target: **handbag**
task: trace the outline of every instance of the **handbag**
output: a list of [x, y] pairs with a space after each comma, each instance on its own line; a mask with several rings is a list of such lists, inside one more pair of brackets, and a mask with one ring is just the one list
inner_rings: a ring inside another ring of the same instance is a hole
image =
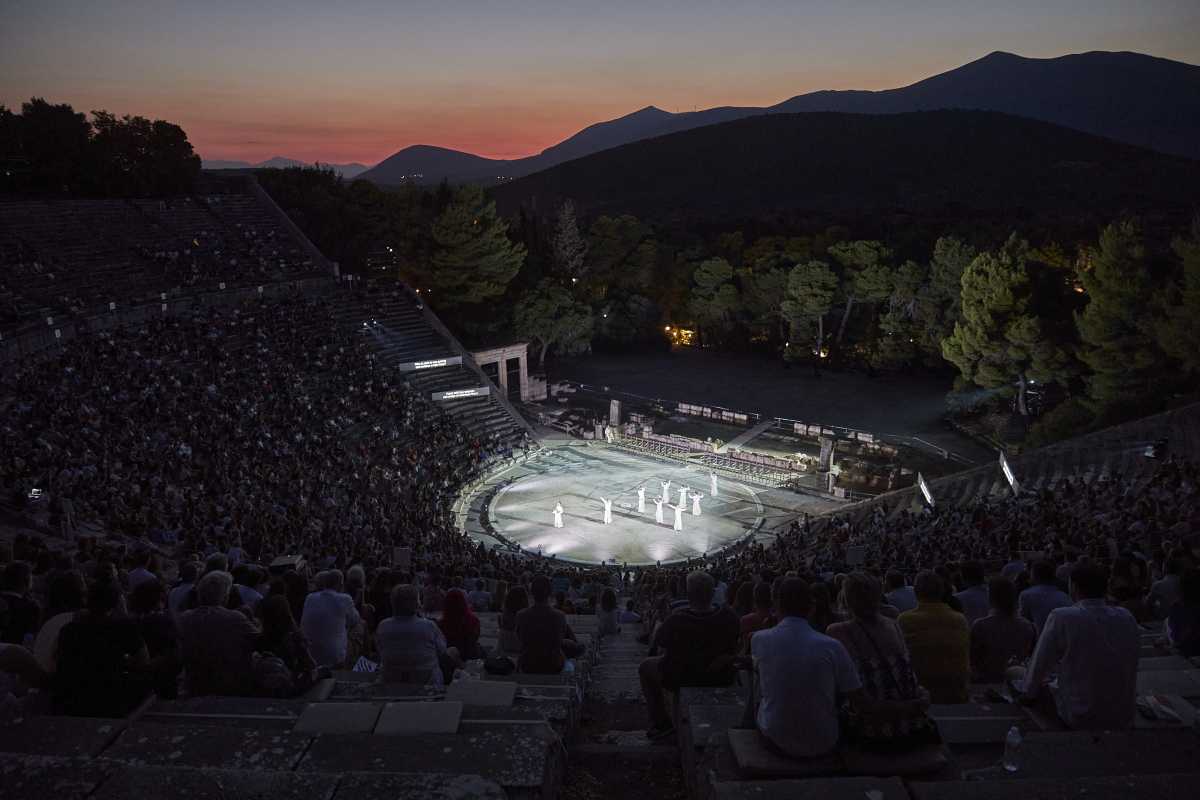
[[[925, 711], [917, 710], [908, 718], [880, 720], [848, 710], [844, 718], [845, 740], [857, 749], [872, 752], [902, 752], [926, 745], [942, 743], [936, 724]], [[860, 622], [854, 625], [865, 636], [875, 655], [875, 667], [865, 660], [860, 661], [859, 667], [867, 694], [883, 700], [912, 700], [916, 697], [917, 683], [908, 659], [886, 659], [872, 636]]]

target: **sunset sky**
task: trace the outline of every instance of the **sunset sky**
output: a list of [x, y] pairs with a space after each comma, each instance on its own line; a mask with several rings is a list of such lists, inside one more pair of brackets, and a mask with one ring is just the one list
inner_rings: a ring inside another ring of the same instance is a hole
[[589, 124], [653, 105], [673, 111], [724, 105], [765, 105], [814, 89], [899, 87], [1001, 49], [1036, 58], [1090, 50], [1130, 50], [1200, 64], [1200, 3], [1195, 0], [1015, 0], [837, 1], [773, 0], [703, 1], [543, 0], [277, 2], [270, 0], [67, 2], [63, 0], [0, 0], [0, 103], [16, 108], [32, 95], [71, 104], [79, 110], [103, 109], [177, 121], [204, 158], [258, 161], [278, 154], [310, 161], [375, 163], [408, 144], [433, 144], [501, 158], [531, 155]]

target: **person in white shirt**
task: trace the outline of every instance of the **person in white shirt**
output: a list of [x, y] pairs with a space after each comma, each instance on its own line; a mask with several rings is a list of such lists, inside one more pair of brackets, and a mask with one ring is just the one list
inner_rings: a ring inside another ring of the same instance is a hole
[[848, 697], [854, 706], [862, 707], [865, 697], [857, 670], [847, 650], [839, 641], [815, 631], [806, 620], [812, 602], [810, 586], [800, 578], [786, 578], [780, 584], [777, 602], [782, 619], [775, 627], [756, 632], [750, 642], [756, 677], [757, 709], [753, 712], [756, 726], [767, 740], [785, 754], [797, 758], [811, 758], [826, 755], [834, 751], [840, 736], [838, 711], [842, 697]]
[[491, 593], [485, 590], [485, 585], [483, 579], [479, 579], [474, 582], [474, 588], [467, 596], [468, 601], [472, 610], [476, 612], [487, 612], [491, 610], [492, 597]]
[[1032, 702], [1050, 680], [1052, 674], [1057, 674], [1057, 686], [1050, 687], [1059, 717], [1071, 728], [1089, 730], [1130, 728], [1134, 720], [1137, 689], [1137, 670], [1140, 641], [1139, 626], [1130, 612], [1118, 606], [1108, 606], [1105, 601], [1108, 580], [1107, 569], [1097, 564], [1083, 564], [1072, 571], [1071, 588], [1076, 604], [1050, 611], [1027, 671], [1012, 667], [1010, 674], [1026, 702]]
[[424, 683], [439, 687], [443, 685], [441, 660], [456, 658], [455, 650], [447, 648], [445, 637], [437, 624], [418, 615], [419, 597], [416, 587], [402, 583], [393, 589], [391, 595], [392, 616], [381, 621], [377, 627], [375, 636], [380, 657], [383, 681], [393, 683]]
[[976, 621], [989, 615], [990, 611], [988, 589], [984, 581], [984, 570], [981, 564], [977, 562], [966, 562], [961, 565], [962, 578], [967, 587], [954, 595], [961, 605], [963, 613], [967, 620], [968, 626], [972, 625]]
[[1071, 598], [1055, 584], [1055, 567], [1050, 561], [1040, 561], [1034, 564], [1032, 571], [1033, 585], [1021, 592], [1018, 605], [1019, 615], [1032, 622], [1037, 630], [1041, 632], [1048, 616], [1053, 610], [1071, 605]]
[[348, 630], [360, 624], [361, 620], [351, 597], [343, 592], [344, 578], [340, 570], [333, 569], [319, 573], [316, 577], [318, 590], [306, 597], [301, 617], [301, 629], [309, 641], [311, 654], [318, 666], [337, 667], [347, 660]]
[[886, 592], [885, 597], [888, 603], [902, 613], [917, 608], [917, 600], [914, 589], [906, 585], [904, 576], [898, 571], [889, 571], [885, 577]]

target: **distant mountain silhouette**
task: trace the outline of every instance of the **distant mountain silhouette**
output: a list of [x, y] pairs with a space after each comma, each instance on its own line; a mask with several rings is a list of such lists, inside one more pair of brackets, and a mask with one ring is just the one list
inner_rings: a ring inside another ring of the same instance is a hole
[[530, 174], [569, 160], [639, 140], [762, 114], [828, 111], [887, 113], [956, 108], [999, 111], [1054, 123], [1168, 153], [1200, 159], [1200, 67], [1136, 53], [1124, 52], [1093, 52], [1037, 60], [1003, 52], [996, 52], [965, 65], [902, 88], [880, 91], [820, 91], [797, 96], [771, 107], [722, 107], [676, 114], [650, 106], [623, 117], [591, 126], [539, 154], [521, 159], [495, 160], [426, 145], [405, 148], [360, 176], [379, 183], [458, 181], [498, 182]]
[[[202, 160], [202, 168], [208, 170], [239, 169], [284, 168], [302, 166], [312, 166], [312, 163], [284, 157], [277, 156], [258, 163], [234, 160]], [[346, 179], [353, 179], [368, 169], [366, 165], [355, 162], [343, 164], [327, 164], [321, 161], [321, 166], [331, 169]]]
[[1200, 162], [1163, 154], [1035, 120], [993, 112], [952, 110], [871, 115], [824, 112], [762, 115], [640, 141], [567, 162], [492, 189], [504, 213], [524, 207], [538, 213], [551, 213], [563, 199], [571, 198], [583, 213], [631, 213], [646, 217], [681, 216], [727, 220], [775, 213], [896, 211], [914, 214], [1035, 214], [1043, 211], [1115, 214], [1131, 209], [1188, 209], [1196, 204]]

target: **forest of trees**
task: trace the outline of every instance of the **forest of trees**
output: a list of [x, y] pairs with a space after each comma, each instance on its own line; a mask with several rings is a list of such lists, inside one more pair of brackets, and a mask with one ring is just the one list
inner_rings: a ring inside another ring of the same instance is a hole
[[792, 235], [713, 231], [684, 237], [625, 215], [580, 220], [568, 201], [548, 220], [523, 215], [506, 221], [478, 187], [384, 190], [312, 170], [263, 172], [260, 179], [325, 251], [354, 269], [365, 263], [367, 251], [384, 243], [393, 249], [402, 278], [429, 292], [430, 300], [451, 325], [479, 345], [516, 337], [530, 341], [539, 364], [550, 354], [570, 356], [594, 349], [665, 348], [665, 325], [693, 327], [703, 347], [779, 353], [783, 363], [838, 369], [941, 371], [957, 379], [950, 399], [961, 409], [1011, 408], [1042, 441], [1159, 408], [1177, 393], [1195, 391], [1200, 373], [1200, 220], [1186, 230], [1144, 229], [1134, 220], [1118, 220], [1097, 230], [1092, 240], [1029, 242], [1018, 231], [999, 241], [968, 241], [965, 236], [938, 235], [923, 253], [906, 241], [902, 255], [887, 242], [852, 238], [844, 227]]
[[202, 164], [180, 126], [168, 122], [127, 115], [120, 117], [103, 110], [92, 112], [91, 119], [66, 104], [52, 104], [40, 98], [33, 98], [16, 113], [0, 104], [0, 191], [121, 197], [141, 197], [175, 195], [192, 191]]
[[[1032, 217], [1003, 227], [995, 217], [861, 214], [837, 221], [755, 217], [720, 224], [606, 214], [583, 219], [569, 200], [547, 215], [499, 215], [493, 195], [477, 186], [380, 188], [366, 181], [345, 182], [327, 169], [259, 170], [259, 180], [319, 248], [348, 271], [384, 270], [416, 287], [471, 346], [518, 338], [530, 341], [538, 362], [599, 350], [643, 350], [669, 347], [666, 327], [691, 329], [700, 347], [776, 353], [782, 365], [808, 365], [813, 369], [928, 370], [956, 379], [948, 400], [957, 410], [1009, 412], [1037, 442], [1160, 408], [1200, 387], [1200, 217], [1186, 225], [1176, 211], [1103, 220], [1076, 213], [1066, 225]], [[169, 122], [97, 111], [88, 116], [34, 97], [16, 113], [0, 105], [0, 192], [156, 197], [194, 191], [200, 164], [183, 129]]]

